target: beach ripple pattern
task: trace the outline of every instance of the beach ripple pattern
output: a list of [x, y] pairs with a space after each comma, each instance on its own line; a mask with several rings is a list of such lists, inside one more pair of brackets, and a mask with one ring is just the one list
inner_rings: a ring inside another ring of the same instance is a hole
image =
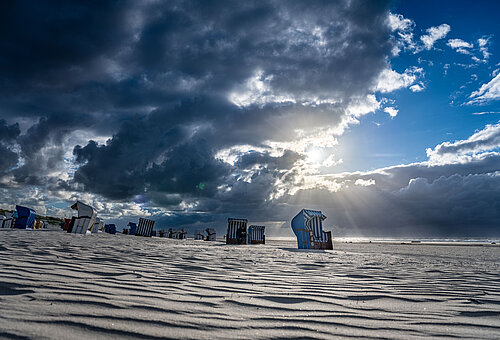
[[346, 338], [374, 338], [401, 339], [434, 337], [491, 339], [500, 337], [500, 246], [444, 246], [420, 244], [336, 243], [334, 251], [296, 251], [294, 242], [268, 240], [267, 245], [249, 246], [226, 245], [221, 242], [210, 242], [102, 234], [84, 236], [64, 233], [57, 230], [0, 230], [0, 338], [5, 339], [185, 339], [252, 339], [267, 338], [278, 339], [301, 338], [317, 339]]

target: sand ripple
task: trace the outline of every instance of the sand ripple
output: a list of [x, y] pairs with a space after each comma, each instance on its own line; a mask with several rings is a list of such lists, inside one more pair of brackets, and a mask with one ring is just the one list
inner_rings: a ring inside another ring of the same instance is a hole
[[500, 247], [477, 247], [381, 244], [335, 244], [336, 250], [325, 252], [300, 252], [293, 250], [294, 243], [270, 242], [264, 246], [227, 246], [219, 242], [212, 243], [189, 240], [175, 240], [101, 234], [84, 237], [53, 230], [28, 231], [3, 229], [0, 233], [0, 339], [64, 339], [135, 338], [139, 339], [198, 338], [311, 338], [424, 338], [431, 337], [500, 339]]

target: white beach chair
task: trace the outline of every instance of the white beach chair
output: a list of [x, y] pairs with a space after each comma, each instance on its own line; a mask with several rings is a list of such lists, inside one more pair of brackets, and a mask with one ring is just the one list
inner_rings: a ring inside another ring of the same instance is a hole
[[73, 225], [70, 233], [81, 234], [86, 234], [88, 230], [94, 226], [96, 219], [97, 214], [95, 209], [90, 206], [79, 201], [71, 206], [71, 208], [78, 211], [78, 217], [74, 217]]

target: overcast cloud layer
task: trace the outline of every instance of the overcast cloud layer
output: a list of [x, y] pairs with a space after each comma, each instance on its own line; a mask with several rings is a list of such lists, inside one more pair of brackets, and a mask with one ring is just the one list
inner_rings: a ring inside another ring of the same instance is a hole
[[[69, 215], [65, 205], [78, 198], [95, 206], [107, 220], [128, 221], [144, 215], [153, 216], [161, 227], [216, 225], [222, 232], [227, 216], [244, 217], [254, 222], [267, 223], [269, 235], [289, 235], [288, 222], [301, 208], [323, 209], [339, 235], [494, 235], [500, 220], [500, 189], [498, 125], [490, 125], [467, 140], [445, 143], [427, 151], [428, 161], [367, 172], [332, 174], [327, 169], [341, 161], [334, 150], [343, 131], [354, 126], [363, 115], [383, 108], [382, 94], [408, 87], [414, 92], [424, 90], [422, 69], [414, 65], [401, 74], [391, 70], [390, 59], [401, 50], [428, 51], [451, 30], [447, 24], [429, 28], [416, 44], [410, 20], [389, 13], [389, 3], [381, 1], [253, 2], [215, 1], [101, 1], [94, 3], [47, 2], [7, 3], [0, 5], [3, 36], [0, 42], [0, 190], [2, 207], [12, 207], [16, 203], [31, 205], [41, 213]], [[498, 76], [471, 96], [471, 102], [483, 101], [492, 96]], [[448, 43], [451, 48], [468, 48], [456, 39]], [[399, 110], [388, 106], [382, 109], [395, 118]]]

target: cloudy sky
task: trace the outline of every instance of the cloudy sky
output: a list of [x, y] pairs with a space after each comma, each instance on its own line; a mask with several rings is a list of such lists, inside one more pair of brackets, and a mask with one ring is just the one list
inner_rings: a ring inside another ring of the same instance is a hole
[[153, 1], [41, 2], [33, 0], [0, 3], [0, 208], [13, 208], [15, 203], [31, 206], [41, 214], [71, 216], [69, 205], [77, 199], [93, 205], [107, 222], [117, 222], [120, 226], [146, 215], [156, 220], [158, 228], [215, 226], [223, 232], [227, 217], [239, 217], [267, 225], [267, 235], [292, 236], [288, 222], [302, 208], [322, 210], [328, 218], [324, 225], [338, 236], [489, 236], [500, 235], [500, 28], [498, 21], [500, 5], [497, 1], [462, 1], [396, 2], [372, 1]]

